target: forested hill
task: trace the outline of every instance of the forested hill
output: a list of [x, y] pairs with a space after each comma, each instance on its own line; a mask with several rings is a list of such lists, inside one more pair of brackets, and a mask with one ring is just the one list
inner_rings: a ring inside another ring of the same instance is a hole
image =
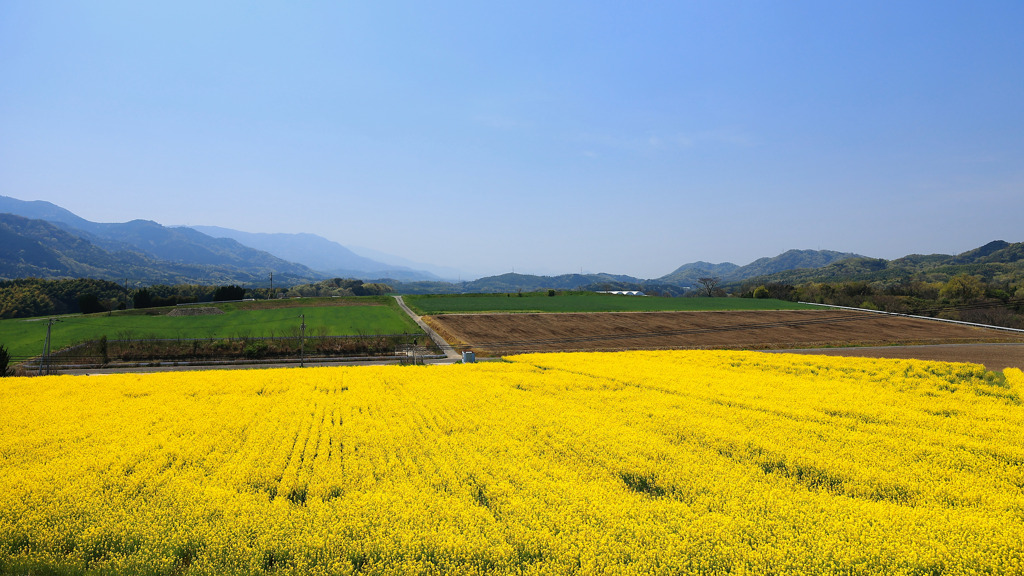
[[[0, 279], [35, 277], [42, 278], [90, 278], [122, 281], [127, 279], [133, 284], [264, 284], [272, 271], [280, 284], [297, 284], [322, 279], [320, 275], [302, 266], [282, 261], [268, 254], [244, 247], [228, 239], [233, 246], [210, 242], [205, 248], [201, 245], [212, 239], [192, 230], [179, 232], [165, 228], [148, 237], [150, 253], [134, 249], [126, 242], [119, 244], [114, 239], [107, 239], [102, 247], [93, 242], [89, 233], [67, 229], [47, 221], [30, 219], [10, 214], [0, 214]], [[124, 237], [143, 235], [154, 230], [152, 226], [142, 223], [136, 226], [128, 222], [121, 231]], [[174, 250], [181, 250], [181, 257], [173, 260], [158, 257], [153, 254], [168, 253]]]
[[688, 286], [696, 285], [699, 277], [716, 277], [725, 282], [741, 281], [748, 278], [772, 274], [790, 270], [819, 268], [845, 259], [861, 257], [857, 254], [823, 250], [797, 250], [793, 249], [773, 257], [764, 257], [744, 266], [740, 266], [728, 262], [717, 264], [705, 262], [696, 262], [683, 265], [671, 273], [655, 280], [661, 283]]
[[68, 210], [49, 202], [40, 200], [32, 201], [26, 201], [6, 196], [0, 195], [0, 213], [13, 214], [30, 219], [41, 220], [68, 225], [82, 230], [89, 231], [96, 224], [76, 215]]
[[439, 280], [438, 276], [427, 271], [388, 264], [359, 256], [340, 244], [312, 234], [284, 234], [248, 233], [214, 226], [168, 227], [153, 221], [141, 219], [123, 223], [101, 223], [89, 221], [61, 207], [46, 201], [26, 201], [0, 195], [0, 213], [7, 213], [34, 220], [44, 220], [109, 252], [127, 251], [140, 253], [150, 258], [209, 266], [231, 266], [245, 270], [253, 268], [273, 269], [276, 276], [305, 279], [349, 276], [361, 278], [386, 276], [406, 280]]
[[994, 241], [983, 246], [957, 255], [934, 254], [930, 255], [910, 255], [893, 260], [858, 257], [842, 260], [820, 268], [792, 270], [748, 278], [746, 284], [767, 284], [772, 283], [796, 285], [811, 282], [873, 282], [885, 284], [914, 281], [941, 282], [959, 274], [976, 275], [986, 282], [1006, 282], [1015, 283], [1024, 278], [1024, 243], [1009, 243], [1005, 241]]
[[381, 278], [386, 277], [406, 281], [415, 281], [424, 280], [431, 281], [442, 280], [439, 276], [430, 272], [386, 263], [360, 256], [344, 246], [317, 235], [306, 233], [293, 234], [283, 233], [251, 233], [214, 226], [191, 226], [192, 229], [214, 238], [230, 238], [242, 244], [274, 255], [290, 262], [295, 262], [331, 276], [350, 278]]

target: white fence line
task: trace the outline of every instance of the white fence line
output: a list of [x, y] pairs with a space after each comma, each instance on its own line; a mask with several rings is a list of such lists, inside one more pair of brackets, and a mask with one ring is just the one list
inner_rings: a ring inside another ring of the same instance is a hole
[[933, 317], [915, 315], [884, 311], [851, 307], [808, 302], [797, 302], [803, 304], [833, 308], [840, 309], [863, 312], [868, 312], [886, 315], [935, 321], [955, 324], [976, 327], [1000, 330], [1019, 333], [1024, 333], [1024, 329], [1020, 329], [960, 321]]

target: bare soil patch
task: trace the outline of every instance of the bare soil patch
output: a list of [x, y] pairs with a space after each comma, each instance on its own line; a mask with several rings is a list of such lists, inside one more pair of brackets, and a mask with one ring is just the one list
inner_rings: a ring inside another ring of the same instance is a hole
[[1024, 337], [1010, 332], [918, 319], [849, 311], [821, 310], [795, 311], [749, 311], [547, 314], [477, 314], [428, 316], [423, 318], [452, 344], [461, 349], [471, 349], [482, 355], [503, 355], [528, 352], [714, 348], [745, 349], [827, 348], [843, 346], [877, 346], [995, 342], [1024, 342]]

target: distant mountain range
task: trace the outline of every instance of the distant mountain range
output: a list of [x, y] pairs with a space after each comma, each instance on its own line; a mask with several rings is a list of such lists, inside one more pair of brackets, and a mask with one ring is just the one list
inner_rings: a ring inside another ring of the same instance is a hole
[[930, 255], [910, 255], [893, 260], [858, 257], [841, 260], [821, 267], [785, 270], [745, 280], [749, 282], [799, 284], [807, 282], [828, 282], [851, 281], [894, 283], [909, 281], [944, 281], [955, 275], [963, 273], [980, 276], [987, 281], [1003, 279], [1008, 280], [1024, 276], [1024, 243], [1010, 243], [999, 240], [957, 255], [934, 254]]
[[552, 289], [559, 290], [641, 290], [653, 293], [666, 293], [677, 295], [697, 285], [697, 279], [704, 277], [717, 277], [724, 283], [742, 281], [749, 278], [796, 269], [815, 269], [843, 259], [861, 257], [855, 254], [813, 250], [790, 250], [776, 257], [762, 258], [745, 266], [728, 263], [715, 264], [701, 261], [683, 265], [668, 275], [653, 279], [642, 279], [624, 275], [606, 274], [569, 274], [554, 276], [542, 276], [510, 273], [444, 286], [433, 283], [414, 284], [400, 287], [406, 291], [483, 292], [500, 292], [532, 291]]
[[[46, 278], [79, 275], [108, 279], [128, 279], [142, 284], [165, 283], [233, 283], [262, 286], [268, 284], [271, 272], [279, 285], [291, 285], [335, 277], [352, 277], [366, 280], [388, 278], [404, 281], [440, 280], [436, 274], [403, 266], [395, 266], [358, 256], [339, 244], [311, 234], [254, 234], [216, 227], [166, 227], [152, 221], [136, 220], [125, 223], [97, 223], [84, 219], [61, 207], [45, 201], [25, 201], [0, 195], [0, 213], [22, 218], [6, 218], [2, 224], [5, 246], [0, 257], [0, 279], [33, 276]], [[62, 235], [41, 223], [58, 228]], [[10, 252], [16, 244], [20, 253]]]
[[631, 286], [637, 289], [649, 281], [624, 275], [603, 274], [569, 274], [554, 276], [544, 276], [509, 273], [487, 277], [462, 283], [460, 291], [473, 293], [535, 291], [551, 289], [560, 290], [599, 289], [628, 289], [623, 286]]
[[389, 278], [403, 281], [442, 280], [439, 276], [428, 271], [385, 263], [361, 256], [342, 245], [317, 235], [305, 233], [294, 234], [280, 233], [250, 233], [214, 226], [191, 226], [192, 229], [215, 238], [230, 238], [240, 243], [272, 254], [280, 258], [301, 264], [334, 277], [369, 279]]
[[[202, 239], [193, 238], [198, 232], [165, 229], [141, 242], [147, 249], [131, 245], [126, 241], [112, 239], [42, 220], [33, 220], [7, 213], [0, 215], [0, 278], [68, 278], [81, 277], [111, 280], [128, 280], [133, 284], [264, 284], [272, 272], [282, 285], [311, 282], [324, 277], [303, 266], [278, 259], [266, 253], [242, 246], [236, 242], [220, 243], [209, 237]], [[145, 237], [144, 232], [153, 231], [150, 223], [138, 221], [124, 224], [125, 228], [114, 230], [117, 237], [128, 239]], [[174, 260], [162, 258], [157, 254], [172, 255]], [[211, 241], [209, 246], [202, 246], [205, 241]]]
[[857, 254], [838, 252], [827, 250], [790, 250], [778, 256], [761, 258], [745, 266], [740, 266], [730, 263], [713, 264], [705, 262], [697, 262], [683, 265], [667, 275], [657, 279], [661, 283], [684, 285], [695, 285], [699, 277], [718, 277], [725, 283], [797, 269], [815, 269], [843, 260], [863, 257]]
[[944, 281], [957, 274], [966, 273], [980, 276], [988, 281], [1001, 278], [1011, 279], [1024, 277], [1024, 243], [1011, 244], [1004, 241], [994, 241], [982, 247], [956, 255], [913, 255], [890, 261], [825, 250], [791, 250], [772, 258], [762, 258], [745, 266], [725, 263], [694, 262], [681, 266], [671, 273], [657, 279], [641, 279], [628, 276], [605, 274], [542, 276], [518, 274], [503, 274], [460, 283], [421, 282], [398, 285], [400, 291], [411, 293], [505, 292], [547, 290], [643, 290], [650, 293], [678, 295], [696, 286], [698, 277], [717, 277], [721, 282], [720, 286], [735, 291], [746, 285], [778, 283], [795, 285], [807, 282], [837, 282], [854, 281], [895, 283], [913, 281]]
[[679, 294], [696, 285], [698, 277], [718, 277], [725, 286], [753, 283], [859, 280], [891, 282], [917, 278], [935, 279], [962, 272], [982, 275], [988, 279], [1004, 274], [1016, 276], [1024, 272], [1024, 243], [994, 242], [958, 255], [912, 255], [891, 261], [826, 250], [791, 250], [774, 257], [762, 258], [742, 267], [731, 263], [692, 262], [660, 278], [645, 279], [613, 274], [569, 274], [557, 276], [506, 274], [462, 282], [446, 281], [433, 272], [404, 265], [391, 264], [360, 255], [342, 245], [312, 234], [274, 234], [250, 233], [213, 226], [167, 227], [145, 219], [122, 223], [93, 223], [49, 202], [20, 200], [0, 195], [0, 279], [85, 277], [121, 281], [128, 279], [133, 285], [164, 284], [237, 284], [264, 287], [273, 275], [275, 285], [284, 286], [313, 282], [335, 276], [389, 282], [402, 292], [508, 292], [553, 289], [626, 290], [638, 289], [660, 293]]

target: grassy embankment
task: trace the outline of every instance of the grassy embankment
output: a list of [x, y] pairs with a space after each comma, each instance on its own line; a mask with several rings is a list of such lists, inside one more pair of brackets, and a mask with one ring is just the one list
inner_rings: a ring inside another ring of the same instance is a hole
[[552, 297], [545, 292], [517, 294], [416, 295], [405, 296], [404, 300], [413, 310], [422, 315], [454, 313], [507, 313], [511, 312], [526, 313], [548, 312], [555, 313], [590, 312], [704, 311], [742, 310], [781, 310], [812, 309], [816, 307], [786, 301], [769, 299], [729, 298], [677, 298], [646, 296], [631, 296], [585, 292], [559, 293]]
[[[353, 297], [349, 298], [310, 298], [287, 300], [216, 303], [204, 303], [196, 306], [220, 309], [224, 314], [188, 316], [168, 316], [174, 307], [119, 311], [97, 314], [64, 316], [52, 327], [51, 350], [55, 351], [81, 342], [98, 339], [105, 335], [110, 340], [221, 338], [249, 338], [279, 336], [298, 336], [301, 322], [300, 315], [305, 315], [307, 337], [332, 335], [418, 334], [422, 332], [390, 297]], [[43, 353], [47, 318], [0, 320], [0, 344], [5, 345], [16, 361]]]

